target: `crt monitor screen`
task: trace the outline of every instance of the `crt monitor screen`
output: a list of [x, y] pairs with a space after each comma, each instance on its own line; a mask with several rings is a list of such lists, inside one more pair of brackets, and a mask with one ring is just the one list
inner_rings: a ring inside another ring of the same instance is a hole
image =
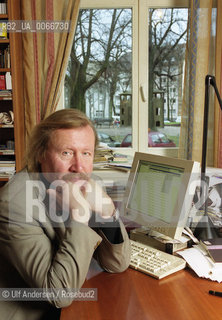
[[139, 224], [160, 232], [173, 238], [179, 238], [186, 223], [189, 212], [191, 207], [196, 185], [198, 172], [197, 163], [192, 161], [176, 159], [142, 153], [136, 153], [134, 159], [127, 187], [125, 201], [125, 215], [131, 220]]

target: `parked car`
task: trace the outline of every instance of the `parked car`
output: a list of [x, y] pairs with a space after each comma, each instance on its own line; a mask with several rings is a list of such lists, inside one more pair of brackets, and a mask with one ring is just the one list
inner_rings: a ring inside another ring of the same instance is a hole
[[99, 141], [103, 146], [114, 147], [120, 147], [120, 142], [116, 141], [109, 135], [105, 133], [101, 132], [97, 132]]
[[[171, 140], [163, 133], [159, 132], [150, 131], [148, 134], [148, 146], [151, 147], [176, 147], [176, 144]], [[120, 145], [120, 147], [131, 147], [132, 143], [132, 134], [127, 134]]]

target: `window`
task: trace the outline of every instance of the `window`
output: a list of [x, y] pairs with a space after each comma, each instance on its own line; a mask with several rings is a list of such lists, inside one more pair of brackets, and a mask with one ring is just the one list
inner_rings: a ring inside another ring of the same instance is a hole
[[[65, 107], [74, 107], [83, 111], [96, 123], [100, 123], [96, 128], [101, 137], [106, 134], [113, 139], [115, 147], [122, 148], [121, 144], [125, 137], [130, 137], [130, 147], [120, 150], [129, 153], [136, 151], [146, 151], [158, 153], [162, 153], [176, 157], [180, 131], [180, 122], [174, 127], [173, 122], [180, 117], [183, 75], [186, 37], [188, 13], [188, 0], [115, 0], [110, 3], [105, 0], [81, 0], [80, 11], [74, 40], [66, 75], [65, 86]], [[162, 145], [148, 144], [148, 132], [159, 133], [172, 142], [171, 146], [162, 148]]]

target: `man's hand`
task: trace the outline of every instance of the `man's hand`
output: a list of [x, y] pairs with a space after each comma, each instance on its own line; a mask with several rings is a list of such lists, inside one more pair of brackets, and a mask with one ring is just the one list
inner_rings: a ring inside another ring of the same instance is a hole
[[89, 179], [87, 175], [81, 174], [66, 174], [60, 182], [59, 187], [55, 189], [57, 190], [51, 189], [48, 190], [49, 196], [56, 197], [56, 201], [62, 210], [68, 210], [72, 219], [76, 221], [88, 224], [92, 210], [97, 215], [103, 219], [107, 219], [112, 217], [115, 207], [112, 200], [105, 192], [101, 186], [92, 179]]
[[[63, 180], [56, 181], [57, 188], [48, 190], [49, 197], [55, 198], [57, 204], [61, 210], [69, 211], [71, 219], [81, 223], [88, 224], [91, 215], [90, 204], [85, 200], [87, 185], [88, 184], [87, 179], [88, 179], [86, 175], [72, 174], [68, 174], [63, 177]], [[53, 187], [53, 183], [50, 185]]]
[[104, 219], [108, 219], [108, 218], [112, 217], [115, 207], [112, 200], [106, 193], [100, 185], [99, 183], [98, 183], [94, 180], [90, 179], [88, 181], [85, 198], [89, 204], [92, 211], [93, 211]]

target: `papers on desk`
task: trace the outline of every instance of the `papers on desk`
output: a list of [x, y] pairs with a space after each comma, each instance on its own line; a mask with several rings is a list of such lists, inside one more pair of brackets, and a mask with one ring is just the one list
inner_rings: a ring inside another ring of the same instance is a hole
[[101, 170], [112, 169], [124, 171], [130, 171], [132, 165], [133, 159], [133, 157], [129, 155], [122, 154], [116, 151], [109, 147], [104, 146], [100, 143], [99, 147], [97, 147], [95, 154], [93, 168], [98, 170], [99, 169]]
[[113, 162], [109, 163], [106, 166], [106, 167], [118, 170], [129, 171], [130, 171], [130, 170], [132, 166], [132, 164], [130, 163], [111, 163]]
[[205, 251], [199, 243], [198, 245], [196, 245], [191, 248], [178, 252], [178, 254], [182, 256], [186, 261], [187, 263], [194, 271], [199, 277], [201, 277], [209, 279], [213, 281], [222, 282], [222, 266], [220, 265], [218, 266], [212, 262], [212, 260], [208, 256], [206, 250]]

